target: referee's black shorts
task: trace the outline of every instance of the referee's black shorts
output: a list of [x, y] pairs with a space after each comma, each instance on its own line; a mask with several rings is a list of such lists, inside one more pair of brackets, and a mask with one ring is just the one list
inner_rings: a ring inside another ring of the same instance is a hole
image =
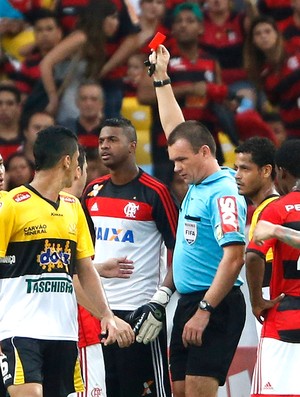
[[210, 316], [209, 323], [203, 334], [201, 346], [189, 346], [185, 348], [182, 341], [182, 335], [184, 326], [189, 319], [193, 316], [197, 309], [199, 303], [207, 291], [204, 291], [182, 295], [178, 302], [174, 317], [173, 327], [170, 346], [170, 364], [171, 376], [173, 381], [179, 381], [184, 380], [186, 375], [212, 377], [217, 379], [220, 386], [224, 385], [228, 371], [236, 349], [245, 323], [246, 307], [244, 297], [239, 287], [234, 287]]

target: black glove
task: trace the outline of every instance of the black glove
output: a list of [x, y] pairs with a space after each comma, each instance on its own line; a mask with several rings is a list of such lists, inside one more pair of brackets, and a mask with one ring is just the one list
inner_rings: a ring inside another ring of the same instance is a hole
[[151, 300], [151, 301], [132, 312], [126, 319], [133, 326], [133, 330], [136, 335], [136, 340], [137, 342], [146, 344], [153, 340], [157, 337], [163, 326], [164, 321], [166, 316], [165, 308], [170, 299], [172, 292], [169, 288], [165, 287], [161, 287], [155, 294]]

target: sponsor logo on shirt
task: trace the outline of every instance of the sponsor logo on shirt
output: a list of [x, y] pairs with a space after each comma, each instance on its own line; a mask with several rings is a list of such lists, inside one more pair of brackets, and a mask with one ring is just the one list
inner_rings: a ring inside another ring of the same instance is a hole
[[11, 265], [16, 263], [16, 256], [14, 255], [8, 255], [10, 256], [0, 257], [0, 263], [10, 264]]
[[95, 202], [90, 209], [90, 211], [94, 211], [92, 212], [97, 211], [99, 210], [97, 203], [98, 202]]
[[73, 224], [69, 224], [69, 230], [68, 230], [70, 234], [75, 235], [76, 235], [77, 231], [77, 227], [76, 223], [71, 223]]
[[125, 243], [124, 242], [134, 243], [134, 235], [132, 230], [128, 230], [112, 228], [108, 228], [96, 227], [95, 230], [95, 235], [97, 240], [109, 241]]
[[273, 390], [273, 388], [270, 382], [267, 382], [263, 388], [263, 390]]
[[300, 211], [300, 204], [288, 204], [290, 205], [285, 205], [285, 208], [287, 212], [294, 210], [296, 211]]
[[234, 196], [224, 196], [226, 197], [219, 198], [218, 201], [219, 213], [221, 222], [222, 230], [224, 234], [230, 232], [235, 232], [239, 230], [238, 217], [236, 199]]
[[49, 240], [45, 240], [44, 250], [37, 256], [37, 260], [39, 264], [42, 269], [48, 271], [46, 272], [50, 272], [53, 270], [62, 270], [68, 273], [69, 265], [70, 265], [71, 255], [70, 242], [66, 241], [65, 247], [62, 247], [61, 244], [50, 243]]
[[17, 194], [13, 197], [13, 199], [14, 201], [18, 203], [26, 200], [30, 198], [31, 197], [30, 193], [26, 192], [21, 192]]
[[71, 203], [75, 203], [76, 202], [75, 198], [67, 196], [62, 195], [62, 196], [59, 197], [65, 202]]
[[52, 292], [61, 293], [73, 293], [73, 286], [72, 281], [65, 277], [61, 277], [49, 278], [46, 277], [41, 279], [29, 279], [29, 278], [25, 280], [27, 284], [27, 293], [48, 293]]
[[41, 224], [39, 225], [35, 225], [27, 227], [24, 228], [24, 235], [28, 236], [31, 235], [45, 234], [47, 231], [47, 225], [45, 224]]

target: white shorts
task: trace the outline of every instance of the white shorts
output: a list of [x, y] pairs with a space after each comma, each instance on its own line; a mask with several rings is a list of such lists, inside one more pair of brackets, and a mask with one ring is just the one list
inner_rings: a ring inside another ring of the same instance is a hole
[[300, 351], [300, 344], [296, 343], [289, 343], [270, 338], [261, 338], [259, 344], [257, 354], [257, 359], [254, 370], [252, 382], [251, 393], [252, 396], [277, 395], [289, 395], [300, 396], [300, 378], [299, 373]]
[[105, 372], [104, 362], [102, 348], [101, 343], [84, 347], [79, 349], [80, 351], [81, 366], [85, 385], [85, 391], [76, 393], [69, 394], [69, 397], [106, 397]]

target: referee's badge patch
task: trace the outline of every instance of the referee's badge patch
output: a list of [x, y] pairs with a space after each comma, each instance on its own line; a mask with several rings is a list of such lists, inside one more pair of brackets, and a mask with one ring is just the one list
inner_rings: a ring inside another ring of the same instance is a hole
[[222, 239], [224, 235], [221, 224], [218, 224], [216, 227], [216, 237], [218, 241]]
[[194, 243], [196, 241], [197, 235], [197, 224], [194, 222], [185, 222], [184, 225], [184, 234], [186, 242], [190, 245]]

